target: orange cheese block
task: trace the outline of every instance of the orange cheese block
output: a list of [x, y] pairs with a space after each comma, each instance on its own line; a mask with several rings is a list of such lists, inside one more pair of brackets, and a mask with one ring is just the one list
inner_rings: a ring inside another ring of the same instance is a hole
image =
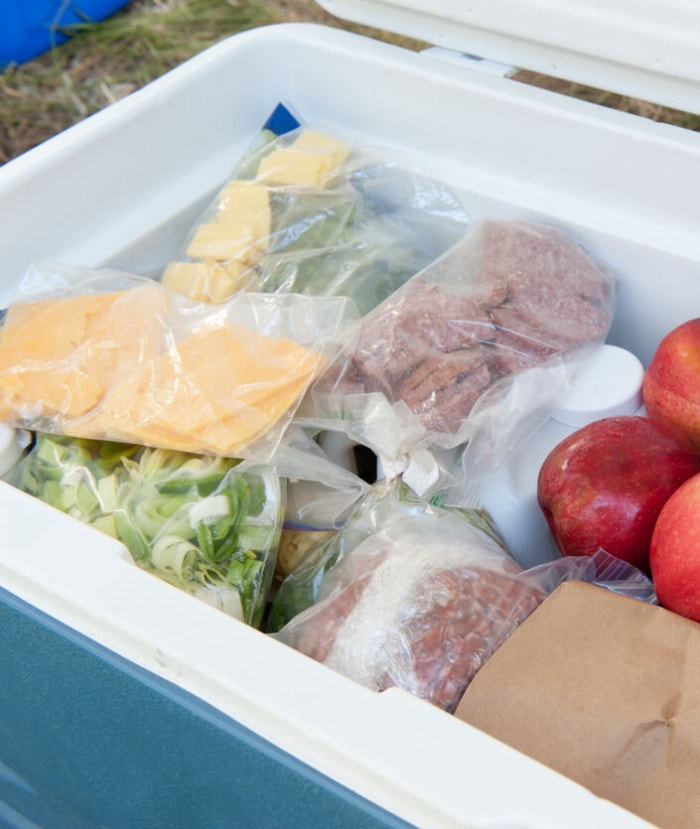
[[326, 358], [288, 339], [263, 336], [254, 331], [213, 320], [178, 341], [172, 319], [168, 315], [169, 292], [158, 283], [151, 281], [135, 289], [107, 294], [92, 294], [11, 305], [0, 340], [0, 420], [78, 437], [119, 440], [184, 451], [231, 455], [237, 454], [287, 416], [326, 363]]
[[162, 349], [163, 332], [162, 323], [165, 295], [157, 286], [148, 284], [132, 290], [102, 294], [91, 294], [17, 303], [9, 308], [0, 338], [0, 419], [10, 422], [34, 417], [72, 419], [83, 416], [97, 405], [111, 386], [133, 363], [148, 358]]
[[82, 436], [100, 436], [186, 451], [230, 455], [237, 454], [266, 433], [290, 412], [326, 363], [325, 358], [288, 339], [261, 336], [252, 330], [226, 325], [195, 332], [135, 371], [112, 392], [98, 411], [82, 424]]

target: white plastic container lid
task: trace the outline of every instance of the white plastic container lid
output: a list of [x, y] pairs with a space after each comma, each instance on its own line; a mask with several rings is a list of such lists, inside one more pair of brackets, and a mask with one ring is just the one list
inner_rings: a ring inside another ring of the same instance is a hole
[[576, 428], [583, 427], [594, 420], [617, 415], [631, 415], [638, 411], [643, 403], [641, 390], [644, 371], [641, 361], [631, 351], [609, 344], [604, 344], [586, 365], [579, 375], [575, 378], [574, 387], [561, 406], [553, 412], [552, 418], [562, 424]]
[[692, 113], [700, 113], [700, 4], [691, 0], [607, 0], [603, 3], [584, 0], [433, 0], [428, 3], [418, 0], [318, 0], [320, 5], [336, 16], [413, 38], [452, 50], [634, 97]]

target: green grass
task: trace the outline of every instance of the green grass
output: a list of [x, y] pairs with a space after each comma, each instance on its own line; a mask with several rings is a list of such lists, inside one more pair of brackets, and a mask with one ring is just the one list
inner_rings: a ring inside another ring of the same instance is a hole
[[133, 91], [221, 39], [253, 27], [283, 22], [311, 21], [349, 29], [411, 47], [425, 45], [365, 27], [347, 24], [331, 16], [312, 0], [133, 0], [116, 14], [98, 23], [79, 24], [63, 30], [71, 39], [26, 64], [8, 67], [0, 76], [0, 164]]
[[281, 12], [274, 7], [252, 0], [237, 2], [222, 0], [134, 0], [117, 14], [100, 23], [75, 25], [65, 32], [72, 35], [70, 40], [38, 58], [20, 66], [9, 66], [0, 76], [0, 162], [5, 161], [145, 84], [225, 36], [253, 27], [273, 23], [281, 19]]

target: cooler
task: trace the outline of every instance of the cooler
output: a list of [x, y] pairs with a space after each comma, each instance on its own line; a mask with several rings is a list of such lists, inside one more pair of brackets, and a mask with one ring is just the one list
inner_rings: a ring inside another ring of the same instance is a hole
[[[151, 84], [0, 168], [0, 308], [8, 305], [29, 262], [48, 260], [148, 273], [170, 260], [193, 222], [279, 101], [309, 123], [361, 133], [376, 145], [405, 152], [456, 189], [471, 217], [516, 216], [556, 224], [614, 270], [620, 287], [610, 340], [648, 360], [663, 334], [700, 307], [700, 134], [516, 82], [508, 67], [525, 68], [700, 113], [700, 11], [691, 3], [560, 0], [542, 3], [436, 0], [432, 3], [325, 0], [330, 12], [436, 44], [420, 53], [313, 24], [285, 24], [253, 30], [222, 41]], [[641, 827], [647, 823], [451, 716], [397, 689], [376, 694], [132, 566], [120, 544], [4, 484], [0, 489], [0, 600], [3, 703], [0, 707], [0, 822], [10, 826], [92, 827], [340, 826], [505, 827]]]

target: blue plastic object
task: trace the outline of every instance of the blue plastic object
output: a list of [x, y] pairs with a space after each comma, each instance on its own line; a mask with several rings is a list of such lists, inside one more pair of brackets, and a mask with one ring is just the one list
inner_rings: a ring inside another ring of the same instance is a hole
[[64, 42], [70, 37], [72, 25], [101, 21], [110, 16], [127, 4], [128, 0], [0, 0], [0, 68], [13, 63], [21, 64]]
[[111, 652], [0, 588], [0, 675], [2, 679], [2, 702], [0, 706], [0, 827], [56, 829], [136, 829], [195, 829], [277, 827], [308, 829], [407, 829], [410, 825], [312, 769], [196, 697]]
[[283, 104], [279, 103], [275, 108], [263, 126], [263, 130], [268, 130], [277, 136], [283, 135], [300, 127], [300, 122], [292, 112]]

